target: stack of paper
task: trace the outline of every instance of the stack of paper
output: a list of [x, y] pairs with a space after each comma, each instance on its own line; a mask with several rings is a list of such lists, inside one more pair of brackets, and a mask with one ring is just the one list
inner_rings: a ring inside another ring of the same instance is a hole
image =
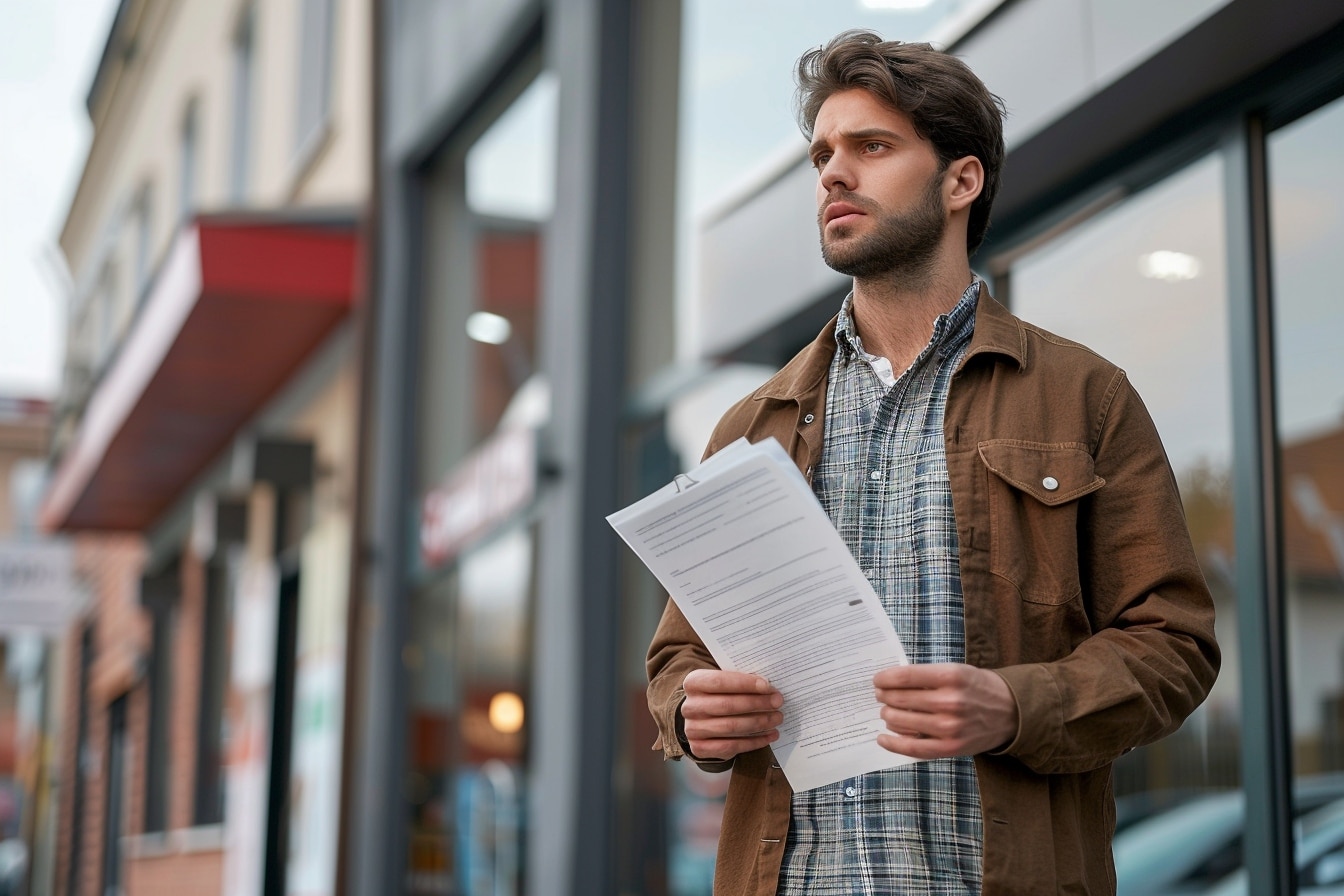
[[879, 669], [908, 662], [901, 643], [872, 588], [799, 471], [774, 438], [752, 445], [742, 438], [650, 496], [608, 517], [608, 521], [666, 588], [722, 669], [752, 672], [765, 677], [784, 695], [784, 722], [772, 750], [794, 790], [807, 790], [860, 774], [914, 761], [879, 747], [875, 737], [884, 730], [871, 678]]

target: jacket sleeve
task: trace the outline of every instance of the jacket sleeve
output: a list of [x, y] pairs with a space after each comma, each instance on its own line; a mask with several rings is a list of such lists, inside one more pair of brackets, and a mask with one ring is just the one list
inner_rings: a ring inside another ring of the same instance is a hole
[[1095, 452], [1095, 470], [1108, 484], [1086, 498], [1078, 519], [1080, 575], [1091, 634], [1059, 661], [1009, 666], [998, 670], [1018, 701], [1020, 721], [1018, 735], [1003, 751], [1039, 773], [1074, 773], [1102, 767], [1127, 751], [1173, 733], [1207, 695], [1217, 675], [1221, 657], [1214, 636], [1214, 603], [1193, 550], [1175, 479], [1150, 416], [1124, 374], [1101, 421]]
[[[650, 682], [647, 693], [649, 706], [660, 735], [652, 748], [663, 751], [665, 758], [678, 759], [687, 754], [681, 742], [680, 721], [680, 707], [685, 697], [681, 684], [689, 672], [697, 669], [717, 667], [707, 650], [675, 603], [669, 599], [647, 654], [646, 667]], [[695, 761], [706, 771], [724, 771], [731, 767], [732, 761]]]

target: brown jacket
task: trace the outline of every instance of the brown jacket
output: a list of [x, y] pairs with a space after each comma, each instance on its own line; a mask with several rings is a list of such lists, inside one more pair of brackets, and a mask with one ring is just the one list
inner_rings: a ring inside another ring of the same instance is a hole
[[[945, 416], [946, 454], [959, 540], [968, 663], [997, 671], [1012, 689], [1022, 720], [1016, 737], [1002, 752], [975, 756], [983, 816], [983, 894], [1113, 894], [1111, 763], [1123, 753], [1172, 733], [1206, 696], [1219, 668], [1212, 600], [1192, 549], [1177, 488], [1153, 422], [1123, 372], [1087, 349], [1022, 322], [989, 297], [983, 286], [973, 339], [950, 387]], [[791, 791], [768, 748], [702, 767], [732, 771], [718, 854], [715, 895], [774, 894], [789, 824]], [[727, 412], [712, 435], [708, 455], [744, 434], [752, 443], [774, 435], [809, 478], [821, 455], [828, 369], [835, 350], [833, 323], [773, 378]], [[649, 703], [661, 734], [655, 747], [674, 759], [685, 755], [675, 728], [687, 672], [715, 664], [674, 603], [669, 602], [648, 653]], [[1058, 481], [1056, 489], [1042, 487], [1047, 476]]]

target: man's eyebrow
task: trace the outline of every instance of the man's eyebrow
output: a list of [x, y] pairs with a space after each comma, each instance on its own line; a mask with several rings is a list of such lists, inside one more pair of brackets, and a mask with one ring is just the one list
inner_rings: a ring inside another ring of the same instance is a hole
[[[880, 138], [896, 141], [903, 141], [907, 138], [896, 132], [881, 128], [874, 127], [842, 132], [839, 136], [843, 141], [856, 142], [869, 139]], [[829, 145], [829, 140], [819, 137], [809, 145], [809, 156]]]

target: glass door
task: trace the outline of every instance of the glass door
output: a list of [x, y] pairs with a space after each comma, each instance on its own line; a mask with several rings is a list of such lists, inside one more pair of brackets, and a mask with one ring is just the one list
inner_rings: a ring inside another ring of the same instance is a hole
[[1322, 892], [1344, 885], [1344, 352], [1344, 296], [1339, 287], [1338, 263], [1344, 252], [1344, 173], [1337, 162], [1344, 135], [1344, 99], [1340, 99], [1272, 134], [1268, 138], [1275, 366], [1275, 390], [1283, 586], [1286, 601], [1290, 708], [1297, 805], [1303, 820], [1297, 829], [1300, 892]]

